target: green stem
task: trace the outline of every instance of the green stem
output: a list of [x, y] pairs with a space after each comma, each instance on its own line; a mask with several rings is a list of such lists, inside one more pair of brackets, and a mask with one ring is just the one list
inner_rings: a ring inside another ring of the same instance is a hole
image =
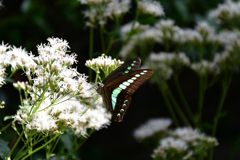
[[154, 74], [153, 77], [155, 81], [156, 82], [159, 89], [160, 90], [166, 105], [168, 109], [173, 120], [174, 125], [177, 127], [178, 127], [180, 126], [177, 119], [176, 114], [175, 114], [172, 106], [168, 98], [167, 97], [164, 87], [165, 85], [166, 87], [166, 83], [161, 83], [158, 77]]
[[196, 126], [196, 122], [194, 118], [194, 116], [188, 104], [188, 102], [187, 102], [182, 90], [179, 82], [179, 81], [178, 77], [175, 73], [173, 77], [177, 91], [178, 94], [182, 102], [187, 114], [191, 120], [194, 125]]
[[[90, 43], [89, 48], [89, 59], [91, 60], [93, 57], [93, 43], [94, 33], [93, 35], [94, 32], [93, 27], [90, 27], [90, 40], [89, 45]], [[89, 67], [89, 82], [93, 81], [92, 80], [92, 71]]]
[[172, 101], [174, 108], [175, 106], [175, 109], [183, 122], [186, 126], [190, 126], [190, 124], [186, 117], [182, 111], [180, 107], [174, 97], [173, 94], [172, 94], [170, 89], [168, 87], [167, 92], [168, 90], [167, 94], [168, 92], [168, 98], [169, 96], [171, 103]]
[[19, 142], [24, 132], [23, 130], [15, 144], [14, 145], [10, 152], [7, 156], [6, 158], [5, 156], [5, 160], [7, 160], [11, 155], [15, 149]]
[[[225, 77], [225, 83], [222, 84], [223, 89], [220, 100], [217, 110], [217, 112], [215, 116], [213, 122], [212, 135], [214, 138], [216, 134], [216, 130], [217, 128], [218, 122], [222, 109], [226, 96], [228, 90], [231, 82], [232, 80], [232, 75], [234, 74], [230, 73], [229, 78], [226, 74]], [[210, 152], [209, 160], [212, 160], [213, 159], [213, 155], [214, 149], [213, 147]]]
[[[132, 24], [130, 33], [131, 33], [134, 28], [139, 16], [139, 10], [140, 9], [136, 8], [135, 16]], [[123, 43], [120, 50], [119, 51], [116, 57], [117, 60], [120, 56], [120, 53], [123, 48], [129, 40], [131, 36], [131, 35], [132, 34], [128, 34], [126, 39]], [[135, 0], [136, 6], [138, 6], [138, 0]]]
[[102, 52], [105, 53], [105, 44], [103, 32], [103, 29], [101, 27], [100, 32], [100, 36], [101, 42]]
[[46, 143], [40, 147], [36, 149], [30, 154], [22, 158], [22, 160], [23, 160], [30, 156], [34, 153], [38, 151], [46, 146], [58, 137], [60, 134], [56, 134], [53, 138]]
[[199, 90], [198, 96], [199, 94], [198, 110], [197, 123], [198, 121], [198, 127], [201, 128], [201, 122], [202, 110], [203, 106], [204, 92], [203, 85], [204, 87], [203, 82], [203, 77], [204, 76], [200, 75], [199, 80], [199, 87], [198, 92]]
[[11, 121], [10, 123], [9, 123], [0, 130], [0, 133], [10, 126], [12, 123]]

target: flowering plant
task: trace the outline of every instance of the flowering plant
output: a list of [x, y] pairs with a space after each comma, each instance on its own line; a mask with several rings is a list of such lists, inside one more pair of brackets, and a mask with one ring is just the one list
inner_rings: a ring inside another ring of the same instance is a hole
[[[162, 18], [165, 14], [162, 6], [158, 0], [78, 0], [84, 8], [83, 15], [86, 21], [85, 25], [89, 30], [89, 59], [85, 64], [89, 69], [89, 78], [71, 66], [77, 63], [76, 54], [67, 54], [69, 47], [67, 41], [57, 38], [48, 38], [48, 44], [37, 45], [39, 55], [34, 55], [21, 48], [2, 43], [0, 47], [0, 87], [4, 86], [8, 82], [12, 82], [14, 73], [20, 70], [26, 75], [27, 81], [13, 83], [14, 87], [19, 91], [20, 103], [17, 113], [12, 116], [6, 116], [4, 120], [12, 119], [12, 122], [0, 129], [2, 133], [11, 124], [19, 137], [10, 151], [5, 141], [0, 140], [0, 144], [8, 149], [3, 155], [0, 149], [0, 157], [7, 159], [13, 156], [17, 159], [26, 159], [41, 149], [46, 149], [46, 159], [59, 154], [53, 154], [61, 139], [70, 154], [69, 158], [75, 158], [74, 152], [78, 149], [93, 132], [109, 125], [111, 116], [109, 112], [104, 108], [101, 100], [92, 88], [92, 70], [96, 72], [95, 83], [101, 81], [124, 62], [117, 59], [119, 58], [128, 59], [140, 57], [145, 68], [155, 70], [151, 80], [152, 84], [157, 86], [160, 93], [164, 103], [161, 108], [166, 106], [172, 119], [156, 120], [150, 121], [134, 132], [134, 136], [138, 141], [151, 146], [153, 159], [202, 159], [208, 156], [209, 160], [213, 159], [213, 148], [219, 144], [215, 137], [219, 121], [222, 115], [222, 109], [234, 74], [238, 72], [240, 64], [239, 57], [240, 44], [239, 40], [240, 34], [238, 21], [239, 16], [240, 3], [228, 0], [209, 13], [209, 17], [198, 23], [192, 28], [179, 27], [173, 20], [167, 17]], [[206, 121], [204, 115], [208, 109], [207, 92], [215, 85], [222, 90], [217, 93], [217, 98], [213, 99], [210, 118]], [[96, 52], [105, 54], [93, 59], [95, 37], [94, 31], [99, 32], [101, 49]], [[70, 148], [63, 137], [74, 135]], [[5, 102], [0, 99], [0, 108], [4, 108]], [[18, 151], [16, 148], [22, 140], [23, 146]], [[168, 129], [172, 122], [175, 129]], [[216, 21], [214, 25], [207, 20]], [[4, 6], [0, 0], [0, 8]], [[147, 17], [149, 21], [142, 21]], [[128, 16], [130, 12], [134, 17]], [[183, 75], [189, 75], [182, 79]], [[149, 104], [149, 110], [153, 110]], [[44, 144], [39, 147], [39, 143]]]
[[[91, 84], [87, 82], [87, 77], [83, 74], [78, 73], [76, 69], [71, 67], [76, 61], [76, 54], [66, 54], [67, 50], [69, 47], [67, 41], [57, 38], [48, 38], [48, 44], [37, 45], [39, 56], [34, 56], [23, 49], [9, 46], [4, 44], [0, 46], [0, 53], [2, 71], [4, 76], [4, 69], [8, 66], [10, 66], [13, 73], [20, 69], [24, 71], [28, 79], [28, 82], [21, 82], [13, 83], [14, 87], [19, 91], [21, 104], [16, 115], [5, 117], [5, 120], [12, 118], [15, 119], [10, 123], [19, 136], [18, 140], [11, 151], [6, 157], [6, 159], [10, 157], [16, 146], [21, 139], [25, 143], [15, 157], [17, 159], [24, 159], [30, 156], [37, 151], [44, 148], [46, 151], [46, 159], [50, 158], [60, 139], [61, 135], [67, 132], [71, 132], [78, 137], [83, 137], [80, 142], [75, 144], [76, 149], [80, 147], [88, 136], [93, 133], [93, 131], [103, 128], [110, 124], [111, 115], [106, 109], [102, 107], [102, 101], [95, 96]], [[45, 142], [41, 147], [37, 147], [37, 144]], [[2, 79], [1, 84], [5, 84], [5, 79]], [[17, 123], [21, 126], [22, 130], [18, 127]]]

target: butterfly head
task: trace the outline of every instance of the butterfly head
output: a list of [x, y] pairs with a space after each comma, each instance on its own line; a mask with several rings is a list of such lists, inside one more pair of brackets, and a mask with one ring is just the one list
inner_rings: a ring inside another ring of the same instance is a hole
[[103, 83], [97, 82], [96, 87], [97, 87], [96, 90], [98, 94], [103, 95], [104, 93], [103, 87], [104, 89], [104, 84]]

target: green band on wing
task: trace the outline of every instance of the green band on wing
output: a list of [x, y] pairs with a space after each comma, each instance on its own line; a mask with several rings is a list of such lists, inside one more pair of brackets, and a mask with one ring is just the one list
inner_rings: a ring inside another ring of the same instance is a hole
[[122, 84], [121, 85], [120, 83], [119, 88], [124, 89], [126, 89], [126, 86]]
[[112, 106], [113, 110], [115, 110], [115, 106], [116, 104], [113, 100], [112, 102]]
[[122, 84], [126, 86], [129, 86], [131, 84], [127, 82], [123, 82]]

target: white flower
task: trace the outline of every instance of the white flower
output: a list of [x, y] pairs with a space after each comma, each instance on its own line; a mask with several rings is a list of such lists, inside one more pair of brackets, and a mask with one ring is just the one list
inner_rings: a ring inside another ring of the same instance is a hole
[[240, 15], [240, 2], [234, 2], [231, 0], [225, 0], [227, 1], [223, 4], [218, 5], [218, 8], [210, 12], [209, 15], [210, 17], [220, 19], [218, 20], [225, 19], [223, 20], [228, 19], [228, 21], [232, 21], [230, 20], [235, 17], [239, 17]]
[[153, 135], [158, 132], [167, 130], [167, 128], [171, 125], [172, 121], [169, 119], [151, 119], [134, 131], [134, 137], [137, 139], [143, 139], [147, 137], [149, 137]]
[[91, 60], [87, 60], [85, 64], [88, 67], [92, 69], [98, 74], [100, 73], [100, 68], [104, 73], [106, 78], [106, 76], [107, 76], [114, 70], [122, 64], [125, 62], [118, 60], [114, 59], [113, 60], [111, 56], [105, 56], [103, 53], [103, 55], [96, 58], [94, 58]]
[[[37, 111], [33, 114], [31, 120], [28, 121], [26, 126], [30, 130], [36, 130], [39, 132], [59, 132], [57, 131], [63, 132], [65, 127], [71, 128], [77, 136], [81, 135], [87, 137], [87, 129], [93, 129], [98, 130], [110, 124], [111, 115], [105, 108], [101, 107], [102, 102], [97, 102], [97, 104], [94, 108], [90, 108], [75, 98], [68, 96], [64, 97], [59, 97], [53, 104], [50, 97], [45, 99], [41, 104]], [[36, 106], [33, 107], [36, 108]]]
[[152, 52], [149, 57], [149, 59], [147, 63], [146, 64], [149, 68], [153, 69], [158, 76], [164, 79], [166, 79], [170, 78], [173, 73], [179, 71], [182, 67], [191, 65], [190, 64], [190, 61], [186, 54], [182, 53], [183, 52], [177, 53], [167, 53], [163, 52], [157, 53]]
[[155, 24], [155, 27], [159, 29], [166, 28], [172, 28], [173, 27], [175, 22], [173, 22], [175, 21], [170, 19], [164, 20], [165, 19], [161, 20]]
[[119, 18], [117, 17], [119, 17], [123, 14], [129, 11], [131, 2], [130, 0], [114, 0], [109, 3], [107, 5], [106, 9], [104, 11], [104, 16], [112, 18], [115, 17]]
[[160, 16], [164, 15], [164, 12], [162, 7], [158, 1], [150, 0], [142, 0], [138, 1], [138, 6], [139, 10], [143, 12], [144, 13], [149, 14], [155, 16]]
[[174, 149], [179, 152], [183, 152], [187, 150], [188, 146], [187, 145], [184, 141], [180, 139], [177, 139], [170, 137], [166, 138], [165, 138], [160, 141], [160, 147], [164, 148], [165, 150]]
[[[6, 52], [10, 47], [8, 44], [4, 44], [3, 40], [2, 43], [0, 46], [0, 54], [2, 54]], [[0, 2], [1, 2], [1, 1], [0, 0]]]
[[164, 159], [174, 159], [177, 153], [178, 154], [182, 154], [186, 152], [188, 148], [187, 143], [180, 139], [176, 139], [171, 137], [166, 137], [168, 138], [165, 138], [160, 141], [160, 145], [154, 150], [152, 156], [155, 159], [159, 159], [157, 158]]
[[125, 36], [133, 30], [138, 30], [142, 31], [145, 30], [151, 26], [147, 25], [142, 25], [138, 22], [135, 22], [134, 27], [133, 26], [133, 22], [131, 22], [126, 24], [120, 28], [120, 32], [123, 37], [123, 38], [127, 38]]
[[215, 29], [209, 25], [206, 21], [203, 21], [199, 23], [198, 24], [196, 27], [196, 29], [203, 37], [204, 38], [208, 41], [206, 42], [213, 42], [213, 43], [217, 41], [218, 41], [217, 38], [216, 34], [215, 33]]
[[115, 66], [116, 64], [120, 65], [118, 64], [122, 64], [125, 62], [118, 60], [114, 59], [113, 60], [111, 56], [100, 56], [96, 58], [94, 58], [91, 60], [87, 60], [85, 64], [87, 66], [95, 66], [93, 65], [102, 66], [110, 66], [108, 67]]
[[95, 4], [99, 5], [105, 3], [105, 2], [109, 2], [111, 0], [78, 0], [81, 2], [79, 3], [86, 4]]
[[219, 41], [224, 44], [231, 45], [237, 41], [238, 39], [239, 41], [240, 35], [240, 31], [235, 29], [233, 30], [222, 30], [217, 36]]
[[140, 48], [147, 45], [149, 43], [158, 42], [162, 42], [162, 40], [161, 38], [163, 35], [162, 31], [159, 30], [155, 28], [151, 27], [152, 28], [148, 28], [145, 30], [144, 31], [132, 36], [130, 40], [128, 42], [123, 48], [120, 52], [120, 55], [124, 58], [125, 58], [130, 54], [132, 54], [134, 49], [137, 48], [139, 49]]
[[[5, 6], [2, 4], [2, 0], [0, 2], [0, 9]], [[10, 159], [10, 158], [11, 157], [7, 158]]]
[[218, 69], [216, 65], [216, 63], [207, 61], [206, 60], [202, 60], [201, 62], [192, 63], [191, 66], [191, 68], [199, 74], [201, 75], [205, 75], [211, 73], [217, 74], [219, 73]]
[[214, 146], [218, 145], [218, 143], [216, 139], [217, 138], [211, 137], [205, 136], [205, 135], [201, 133], [196, 129], [194, 130], [195, 129], [184, 127], [186, 128], [179, 128], [174, 131], [173, 131], [172, 135], [177, 137], [180, 138], [185, 141], [189, 144], [190, 144], [194, 146], [199, 144], [200, 142], [200, 145], [203, 141], [207, 141], [205, 142], [210, 143], [214, 145]]

